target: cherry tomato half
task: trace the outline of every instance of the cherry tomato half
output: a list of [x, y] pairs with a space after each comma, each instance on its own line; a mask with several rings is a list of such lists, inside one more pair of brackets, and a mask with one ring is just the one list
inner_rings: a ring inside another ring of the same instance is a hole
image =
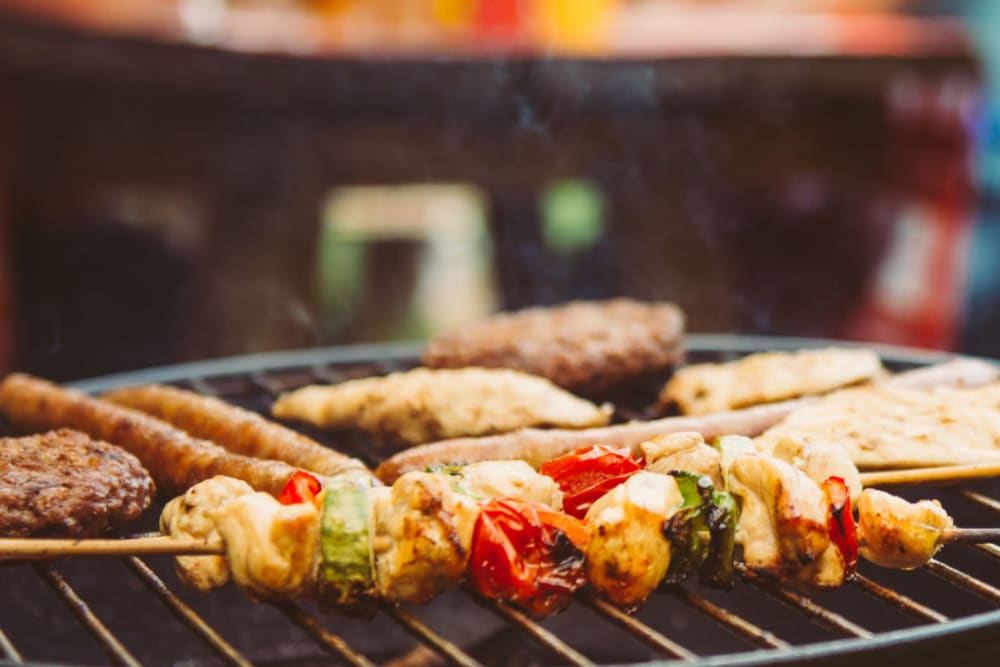
[[313, 475], [307, 472], [299, 470], [294, 473], [284, 487], [278, 497], [278, 501], [282, 504], [289, 505], [305, 502], [315, 502], [316, 496], [320, 493], [322, 486], [318, 479]]
[[560, 609], [568, 603], [571, 595], [586, 583], [583, 550], [589, 540], [589, 532], [584, 522], [536, 503], [503, 498], [490, 500], [483, 504], [475, 527], [470, 557], [469, 582], [483, 596], [515, 604], [534, 616], [544, 616]]
[[589, 508], [595, 501], [642, 469], [642, 464], [633, 458], [628, 448], [615, 448], [605, 445], [594, 445], [581, 448], [543, 464], [540, 469], [541, 473], [550, 477], [558, 484], [564, 495], [563, 500], [564, 511], [574, 517], [583, 518]]

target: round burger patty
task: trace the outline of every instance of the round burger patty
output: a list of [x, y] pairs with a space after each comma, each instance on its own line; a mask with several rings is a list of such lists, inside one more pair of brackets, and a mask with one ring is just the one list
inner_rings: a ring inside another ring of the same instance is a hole
[[508, 314], [496, 315], [433, 338], [425, 349], [422, 363], [433, 368], [455, 368], [471, 366], [512, 368], [544, 377], [569, 390], [599, 391], [651, 372], [663, 370], [675, 364], [681, 356], [684, 318], [680, 309], [672, 303], [647, 303], [622, 298], [599, 302], [574, 302], [553, 308], [531, 308]]
[[38, 435], [0, 439], [0, 536], [18, 537], [29, 536], [86, 537], [102, 534], [136, 519], [151, 503], [156, 491], [152, 479], [134, 456], [112, 444], [94, 440], [77, 431], [62, 429]]

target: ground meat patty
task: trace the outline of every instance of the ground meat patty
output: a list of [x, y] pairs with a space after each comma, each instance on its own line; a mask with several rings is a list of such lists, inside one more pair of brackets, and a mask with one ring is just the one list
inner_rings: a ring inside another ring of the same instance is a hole
[[587, 392], [600, 391], [650, 372], [663, 370], [677, 362], [682, 352], [683, 314], [675, 305], [668, 303], [641, 303], [626, 298], [599, 302], [575, 302], [552, 308], [532, 308], [509, 314], [501, 314], [462, 327], [432, 339], [423, 353], [423, 364], [436, 368], [456, 368], [470, 366], [515, 369], [542, 376], [567, 389]]
[[102, 534], [136, 519], [150, 504], [156, 492], [152, 478], [133, 455], [109, 443], [94, 440], [78, 431], [62, 429], [38, 435], [0, 439], [0, 536], [11, 537], [35, 536], [88, 537]]

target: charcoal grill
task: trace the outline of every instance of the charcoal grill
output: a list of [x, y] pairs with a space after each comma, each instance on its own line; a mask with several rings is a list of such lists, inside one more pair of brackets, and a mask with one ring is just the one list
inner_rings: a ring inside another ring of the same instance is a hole
[[[169, 559], [159, 557], [19, 563], [0, 565], [0, 665], [66, 664], [301, 665], [344, 664], [356, 667], [438, 665], [620, 664], [662, 661], [719, 666], [809, 663], [820, 664], [872, 664], [899, 659], [924, 664], [965, 659], [970, 664], [996, 664], [1000, 649], [1000, 548], [993, 545], [952, 545], [926, 567], [909, 573], [883, 570], [862, 563], [858, 577], [840, 590], [811, 596], [744, 578], [731, 593], [712, 591], [691, 584], [657, 593], [633, 617], [585, 594], [565, 612], [539, 623], [504, 605], [483, 601], [459, 589], [421, 607], [383, 605], [374, 619], [358, 620], [323, 614], [311, 603], [257, 604], [230, 588], [205, 595], [188, 590], [174, 576]], [[265, 355], [168, 367], [77, 382], [76, 387], [93, 392], [141, 382], [167, 382], [217, 396], [262, 413], [279, 392], [312, 382], [331, 382], [407, 368], [416, 363], [418, 348], [412, 345], [381, 345]], [[981, 482], [946, 488], [903, 490], [903, 495], [940, 497], [960, 526], [1000, 524], [1000, 495], [994, 482]], [[690, 336], [689, 361], [729, 359], [753, 351], [814, 346], [820, 341], [722, 336]], [[943, 360], [945, 355], [895, 348], [879, 348], [888, 366], [900, 370]], [[381, 454], [355, 441], [338, 439], [335, 445], [375, 466]], [[156, 507], [139, 529], [155, 529]], [[332, 445], [329, 434], [311, 433]]]

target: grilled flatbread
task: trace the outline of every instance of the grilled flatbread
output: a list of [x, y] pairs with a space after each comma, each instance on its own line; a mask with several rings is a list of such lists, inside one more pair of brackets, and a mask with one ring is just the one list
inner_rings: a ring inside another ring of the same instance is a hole
[[756, 439], [762, 451], [771, 451], [787, 437], [807, 444], [816, 443], [844, 446], [859, 469], [921, 467], [1000, 461], [1000, 382], [979, 388], [965, 389], [940, 387], [929, 391], [885, 385], [841, 390], [797, 410]]
[[556, 426], [566, 428], [581, 428], [604, 425], [610, 420], [611, 406], [598, 406], [558, 388], [548, 380], [512, 370], [473, 368], [454, 370], [432, 370], [421, 368], [407, 372], [350, 381], [330, 386], [309, 386], [282, 396], [271, 408], [276, 417], [303, 421], [325, 428], [360, 429], [388, 442], [397, 441], [413, 444], [448, 438], [502, 433], [530, 426]]
[[797, 397], [821, 394], [840, 388], [874, 379], [883, 373], [880, 360], [872, 350], [829, 348], [818, 350], [805, 350], [794, 352], [772, 352], [753, 354], [737, 361], [720, 364], [701, 364], [685, 367], [676, 372], [660, 394], [660, 405], [676, 403], [684, 414], [698, 415], [735, 409]]

